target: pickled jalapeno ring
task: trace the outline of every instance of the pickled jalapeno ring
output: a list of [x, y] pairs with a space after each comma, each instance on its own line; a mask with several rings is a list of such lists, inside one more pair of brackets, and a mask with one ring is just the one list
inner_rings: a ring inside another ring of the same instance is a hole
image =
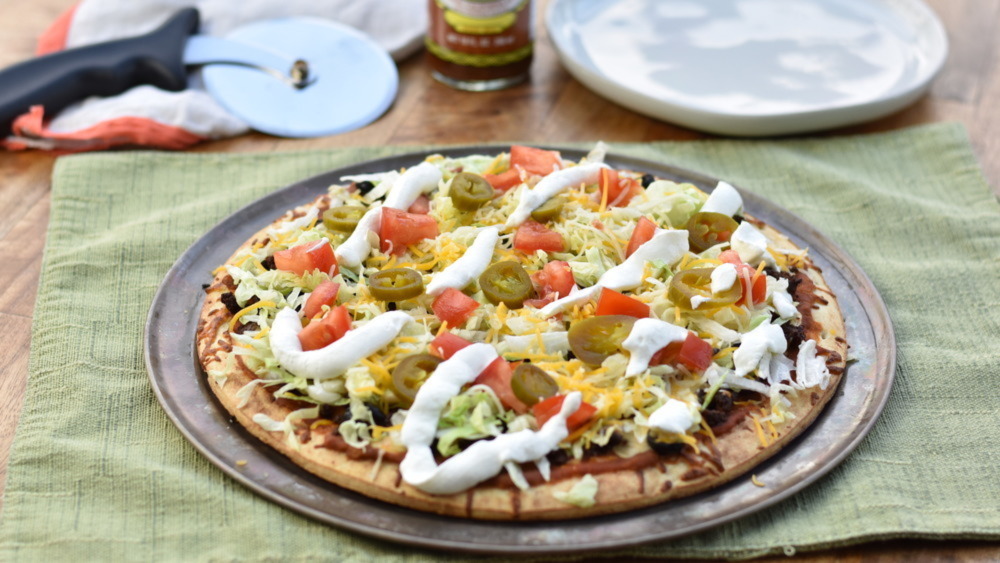
[[418, 390], [423, 383], [442, 361], [439, 357], [425, 353], [406, 356], [392, 371], [392, 382], [393, 390], [405, 406], [411, 405], [415, 398]]
[[543, 223], [557, 218], [561, 212], [566, 202], [566, 198], [562, 196], [554, 196], [546, 201], [540, 206], [531, 212], [531, 217], [536, 221]]
[[[701, 268], [681, 271], [675, 274], [671, 280], [668, 288], [667, 297], [678, 309], [690, 311], [703, 307], [707, 309], [735, 303], [739, 300], [743, 293], [742, 284], [737, 281], [729, 288], [717, 294], [711, 292], [711, 275], [714, 270], [713, 268]], [[698, 297], [700, 302], [696, 308], [691, 301], [693, 297]]]
[[461, 172], [453, 177], [449, 190], [449, 194], [455, 207], [464, 211], [474, 211], [491, 201], [494, 196], [494, 190], [491, 184], [483, 177], [470, 172]]
[[690, 218], [684, 228], [689, 232], [689, 244], [693, 252], [699, 253], [718, 244], [729, 241], [732, 234], [739, 225], [730, 217], [724, 214], [712, 212], [697, 212]]
[[365, 208], [358, 206], [339, 206], [324, 211], [322, 217], [323, 224], [330, 230], [347, 233], [353, 232], [365, 212]]
[[517, 398], [530, 407], [542, 400], [556, 395], [559, 391], [559, 387], [556, 381], [544, 370], [535, 365], [528, 363], [520, 363], [512, 374], [511, 383], [512, 389]]
[[409, 268], [393, 268], [377, 272], [368, 278], [369, 289], [374, 297], [382, 301], [393, 302], [409, 299], [419, 296], [424, 292], [424, 286], [421, 274], [416, 270]]
[[610, 356], [620, 351], [622, 344], [629, 334], [636, 320], [635, 317], [624, 315], [602, 315], [582, 319], [573, 323], [569, 328], [568, 337], [570, 347], [575, 356], [582, 361], [588, 364], [597, 366]]
[[504, 261], [490, 265], [479, 277], [480, 288], [489, 301], [494, 304], [504, 303], [510, 309], [517, 309], [522, 307], [524, 301], [534, 295], [534, 290], [530, 277], [519, 263], [512, 261]]

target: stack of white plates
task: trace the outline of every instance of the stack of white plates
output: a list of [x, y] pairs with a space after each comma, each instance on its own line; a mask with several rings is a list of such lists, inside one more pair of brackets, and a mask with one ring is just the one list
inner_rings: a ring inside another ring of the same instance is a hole
[[825, 129], [871, 120], [903, 108], [922, 96], [947, 57], [947, 39], [942, 26], [932, 11], [919, 0], [551, 0], [546, 18], [548, 31], [565, 67], [581, 82], [602, 96], [643, 114], [712, 133], [742, 136], [780, 135]]

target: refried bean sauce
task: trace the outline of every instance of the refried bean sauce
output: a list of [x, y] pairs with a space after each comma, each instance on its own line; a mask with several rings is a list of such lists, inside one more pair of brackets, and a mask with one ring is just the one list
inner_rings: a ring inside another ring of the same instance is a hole
[[530, 0], [429, 0], [429, 26], [426, 38], [427, 56], [434, 78], [454, 88], [472, 91], [485, 91], [505, 88], [523, 81], [528, 76], [533, 54], [532, 6]]

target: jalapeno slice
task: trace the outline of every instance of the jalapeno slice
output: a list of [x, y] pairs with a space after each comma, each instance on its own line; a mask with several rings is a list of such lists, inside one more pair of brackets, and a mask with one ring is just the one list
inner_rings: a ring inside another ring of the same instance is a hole
[[483, 177], [470, 172], [461, 172], [453, 177], [449, 190], [449, 194], [455, 207], [464, 211], [474, 211], [492, 200], [494, 193], [492, 185]]
[[394, 392], [405, 406], [411, 405], [414, 400], [418, 390], [423, 383], [443, 360], [430, 354], [414, 354], [404, 358], [392, 371], [392, 384]]
[[530, 277], [519, 263], [512, 261], [505, 261], [492, 264], [480, 275], [479, 280], [480, 287], [487, 299], [494, 304], [504, 303], [510, 309], [517, 309], [522, 307], [524, 301], [534, 295], [534, 290]]
[[546, 201], [540, 206], [534, 210], [531, 214], [532, 219], [543, 223], [554, 219], [559, 216], [566, 202], [566, 198], [561, 196], [554, 196]]
[[610, 356], [620, 351], [622, 342], [627, 338], [636, 320], [635, 317], [624, 315], [603, 315], [586, 318], [573, 323], [568, 332], [568, 336], [570, 348], [577, 358], [590, 365], [599, 365]]
[[327, 210], [323, 212], [322, 219], [323, 223], [328, 229], [340, 232], [350, 233], [356, 228], [360, 220], [365, 213], [365, 209], [359, 206], [339, 206]]
[[512, 374], [511, 383], [512, 389], [517, 398], [530, 407], [542, 400], [556, 395], [559, 391], [559, 387], [556, 381], [544, 370], [535, 365], [528, 363], [520, 363]]
[[[681, 271], [675, 274], [669, 284], [667, 296], [679, 309], [690, 311], [699, 308], [707, 309], [735, 303], [742, 295], [742, 284], [737, 281], [729, 289], [717, 294], [711, 292], [711, 275], [714, 268], [700, 268]], [[697, 296], [698, 306], [693, 306], [691, 299]]]
[[737, 229], [738, 225], [735, 220], [724, 214], [712, 212], [698, 212], [691, 216], [685, 227], [689, 234], [689, 244], [693, 252], [699, 253], [723, 242], [728, 242], [733, 232]]
[[373, 296], [381, 301], [394, 302], [416, 297], [424, 293], [424, 286], [421, 274], [416, 270], [409, 268], [394, 268], [380, 271], [368, 277], [368, 286]]

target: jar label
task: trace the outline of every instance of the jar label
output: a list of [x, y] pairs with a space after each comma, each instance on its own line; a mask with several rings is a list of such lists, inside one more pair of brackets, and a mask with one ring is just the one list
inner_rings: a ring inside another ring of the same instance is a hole
[[509, 65], [529, 58], [532, 54], [532, 26], [529, 0], [431, 0], [431, 18], [426, 41], [426, 45], [431, 54], [444, 61], [463, 66], [484, 68]]

